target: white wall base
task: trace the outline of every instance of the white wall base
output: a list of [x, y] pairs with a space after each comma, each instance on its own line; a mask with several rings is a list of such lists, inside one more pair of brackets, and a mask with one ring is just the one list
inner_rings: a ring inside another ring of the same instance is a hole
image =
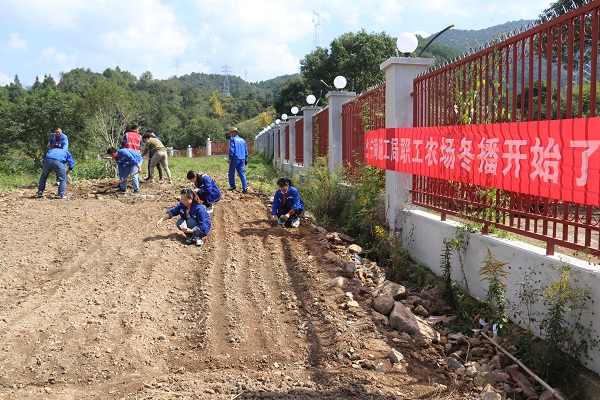
[[[496, 260], [507, 263], [504, 270], [509, 273], [505, 282], [507, 286], [506, 299], [521, 307], [520, 311], [525, 312], [522, 302], [518, 299], [518, 294], [523, 285], [518, 283], [527, 278], [526, 271], [537, 271], [534, 276], [529, 275], [530, 282], [540, 281], [538, 286], [547, 285], [556, 281], [559, 275], [553, 267], [565, 264], [572, 265], [572, 284], [579, 288], [588, 288], [591, 299], [587, 304], [589, 308], [585, 313], [581, 322], [586, 326], [591, 326], [596, 335], [600, 335], [600, 325], [597, 321], [600, 314], [600, 267], [578, 259], [564, 255], [547, 256], [544, 249], [518, 241], [508, 240], [478, 233], [470, 233], [463, 264], [464, 273], [471, 295], [481, 298], [486, 296], [487, 284], [479, 273], [489, 248]], [[442, 275], [441, 256], [445, 247], [443, 242], [444, 238], [451, 238], [456, 235], [458, 223], [451, 221], [441, 221], [439, 216], [420, 210], [411, 210], [404, 212], [399, 224], [402, 228], [401, 235], [403, 244], [409, 251], [413, 259], [424, 264], [437, 275]], [[596, 373], [600, 373], [600, 349], [590, 352], [590, 360], [579, 360], [583, 365]], [[452, 279], [465, 288], [463, 273], [457, 256], [452, 253]], [[540, 312], [544, 309], [542, 303], [533, 307]], [[523, 326], [526, 320], [517, 318], [516, 322]], [[539, 330], [535, 333], [540, 334]]]

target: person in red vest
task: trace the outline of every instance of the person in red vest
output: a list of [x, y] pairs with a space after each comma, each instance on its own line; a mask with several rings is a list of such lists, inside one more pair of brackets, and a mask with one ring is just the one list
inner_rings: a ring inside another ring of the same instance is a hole
[[124, 135], [121, 144], [121, 148], [126, 148], [135, 150], [137, 153], [141, 153], [141, 146], [142, 138], [138, 131], [139, 131], [139, 127], [136, 125], [132, 125]]

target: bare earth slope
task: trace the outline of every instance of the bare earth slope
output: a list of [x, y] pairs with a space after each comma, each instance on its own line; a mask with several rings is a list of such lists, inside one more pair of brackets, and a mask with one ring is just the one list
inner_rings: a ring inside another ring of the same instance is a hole
[[[394, 344], [388, 332], [374, 324], [368, 307], [347, 309], [345, 292], [354, 290], [356, 300], [364, 302], [358, 289], [336, 287], [333, 283], [341, 270], [322, 259], [327, 250], [305, 221], [299, 229], [284, 229], [267, 220], [267, 199], [256, 194], [226, 193], [213, 215], [213, 232], [202, 247], [186, 245], [170, 220], [157, 229], [154, 224], [164, 211], [177, 203], [178, 188], [166, 185], [143, 186], [143, 197], [92, 194], [98, 187], [69, 188], [69, 200], [31, 198], [35, 191], [0, 193], [0, 236], [2, 252], [0, 259], [0, 399], [337, 399], [465, 398], [454, 386], [444, 367], [436, 367], [435, 357], [412, 357], [410, 351], [403, 349], [408, 362], [392, 365], [385, 355]], [[48, 188], [50, 198], [56, 188]]]

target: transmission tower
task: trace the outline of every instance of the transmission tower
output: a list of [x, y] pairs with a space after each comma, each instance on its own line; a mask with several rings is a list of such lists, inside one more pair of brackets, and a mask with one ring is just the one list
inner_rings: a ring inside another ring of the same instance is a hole
[[175, 75], [178, 76], [179, 63], [180, 59], [178, 58], [176, 58], [175, 61], [175, 68], [176, 70]]
[[313, 50], [315, 50], [319, 45], [319, 26], [321, 25], [320, 21], [320, 17], [319, 13], [318, 13], [313, 10], [312, 22], [313, 22], [314, 27], [313, 46]]
[[230, 96], [229, 79], [230, 67], [227, 65], [227, 61], [225, 65], [222, 70], [224, 74], [224, 78], [223, 95], [228, 96]]

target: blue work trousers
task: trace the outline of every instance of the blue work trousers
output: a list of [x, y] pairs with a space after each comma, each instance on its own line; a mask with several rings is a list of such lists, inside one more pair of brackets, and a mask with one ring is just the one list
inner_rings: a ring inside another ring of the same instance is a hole
[[45, 159], [43, 167], [42, 174], [40, 178], [38, 190], [38, 195], [42, 195], [45, 189], [48, 176], [53, 170], [56, 174], [57, 182], [59, 182], [58, 193], [58, 197], [64, 196], [67, 184], [66, 179], [67, 175], [66, 171], [67, 169], [66, 164], [58, 160], [54, 159]]
[[231, 188], [236, 188], [235, 179], [235, 171], [237, 170], [239, 176], [242, 184], [242, 189], [248, 189], [246, 178], [245, 169], [245, 159], [232, 158], [230, 161], [228, 179], [229, 177], [229, 183]]
[[[124, 179], [131, 175], [132, 175], [139, 171], [136, 164], [130, 164], [128, 165], [124, 165], [119, 168], [120, 179]], [[135, 174], [137, 175], [131, 176], [132, 184], [134, 192], [139, 192], [140, 187], [140, 183], [139, 174]], [[120, 190], [126, 191], [128, 183], [126, 180], [119, 185]]]
[[[186, 233], [186, 237], [203, 238], [207, 236], [207, 234], [204, 230], [200, 229], [201, 230], [193, 230], [193, 234]], [[192, 229], [196, 227], [196, 220], [193, 218], [188, 218], [185, 220], [186, 224], [189, 229]], [[185, 218], [179, 218], [176, 222], [176, 226], [181, 230], [180, 226], [183, 222]]]

